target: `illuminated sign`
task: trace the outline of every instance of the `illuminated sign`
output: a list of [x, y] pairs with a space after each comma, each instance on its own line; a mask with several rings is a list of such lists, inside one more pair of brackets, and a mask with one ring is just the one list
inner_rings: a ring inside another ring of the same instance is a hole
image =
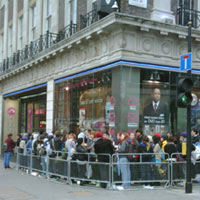
[[129, 0], [129, 5], [138, 6], [138, 7], [147, 8], [147, 0]]

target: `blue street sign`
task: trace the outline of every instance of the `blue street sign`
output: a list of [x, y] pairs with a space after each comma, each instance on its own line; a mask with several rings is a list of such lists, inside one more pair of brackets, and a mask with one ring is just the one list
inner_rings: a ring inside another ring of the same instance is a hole
[[181, 56], [181, 63], [180, 70], [182, 71], [186, 71], [191, 70], [192, 66], [192, 53], [188, 53]]

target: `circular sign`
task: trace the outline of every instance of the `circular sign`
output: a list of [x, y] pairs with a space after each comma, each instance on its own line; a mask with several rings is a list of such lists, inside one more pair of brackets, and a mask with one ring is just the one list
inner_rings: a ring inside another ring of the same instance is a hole
[[15, 108], [11, 107], [9, 108], [8, 109], [8, 114], [10, 115], [14, 115], [16, 111]]
[[193, 100], [192, 99], [191, 106], [195, 106], [198, 102], [198, 99], [197, 94], [196, 96], [193, 92], [192, 94]]

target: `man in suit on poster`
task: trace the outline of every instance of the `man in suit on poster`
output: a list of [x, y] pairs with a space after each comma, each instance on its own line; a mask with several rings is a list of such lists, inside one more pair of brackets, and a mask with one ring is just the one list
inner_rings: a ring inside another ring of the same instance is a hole
[[159, 88], [154, 88], [152, 92], [152, 102], [144, 108], [143, 113], [143, 121], [144, 125], [164, 126], [168, 126], [169, 124], [169, 112], [166, 104], [161, 101], [161, 92]]

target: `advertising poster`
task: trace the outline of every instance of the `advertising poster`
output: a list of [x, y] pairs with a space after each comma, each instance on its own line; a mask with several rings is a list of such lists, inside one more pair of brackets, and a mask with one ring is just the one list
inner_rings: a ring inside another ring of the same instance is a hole
[[139, 121], [139, 117], [137, 112], [138, 108], [139, 105], [138, 100], [136, 96], [131, 96], [128, 100], [129, 111], [128, 114], [128, 127], [130, 128], [134, 128], [135, 130], [138, 126]]
[[142, 98], [144, 102], [141, 110], [142, 112], [142, 121], [144, 133], [148, 135], [152, 135], [156, 133], [157, 132], [161, 133], [161, 134], [167, 131], [169, 126], [169, 105], [168, 107], [169, 98], [168, 100], [169, 95], [169, 91], [167, 88], [163, 89], [161, 84], [159, 85], [151, 85], [151, 87], [147, 88], [143, 88]]

